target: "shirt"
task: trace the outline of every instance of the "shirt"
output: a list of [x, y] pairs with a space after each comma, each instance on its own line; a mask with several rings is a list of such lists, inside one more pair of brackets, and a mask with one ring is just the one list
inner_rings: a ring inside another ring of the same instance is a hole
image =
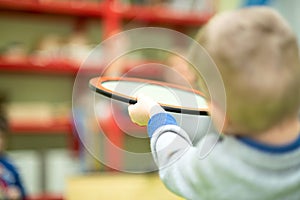
[[221, 137], [216, 133], [209, 133], [194, 147], [188, 135], [182, 128], [177, 125], [176, 121], [170, 114], [164, 113], [157, 113], [152, 116], [148, 124], [148, 133], [151, 138], [151, 146], [153, 157], [159, 168], [159, 173], [162, 180], [169, 189], [180, 196], [192, 200], [231, 200], [235, 199], [248, 200], [300, 200], [300, 137], [295, 141], [290, 144], [282, 146], [273, 146], [262, 144], [246, 138], [241, 138], [230, 136]]

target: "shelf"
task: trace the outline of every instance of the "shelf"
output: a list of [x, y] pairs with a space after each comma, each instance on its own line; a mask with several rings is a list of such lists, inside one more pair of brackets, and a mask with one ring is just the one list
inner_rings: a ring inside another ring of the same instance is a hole
[[42, 65], [33, 63], [30, 58], [26, 59], [22, 61], [14, 62], [7, 61], [5, 60], [6, 59], [0, 58], [0, 71], [7, 72], [23, 73], [26, 72], [34, 73], [57, 74], [69, 74], [74, 75], [78, 72], [78, 68], [75, 64], [68, 61], [62, 60], [60, 60], [48, 62]]
[[64, 2], [58, 1], [50, 1], [40, 2], [37, 0], [26, 0], [22, 1], [10, 0], [0, 0], [0, 10], [20, 11], [23, 12], [33, 13], [56, 14], [73, 16], [84, 17], [102, 17], [104, 9], [104, 4], [96, 3], [91, 2], [87, 3], [83, 1]]
[[[75, 76], [79, 70], [80, 66], [80, 64], [79, 63], [71, 62], [72, 61], [66, 59], [47, 61], [49, 62], [44, 62], [44, 64], [37, 64], [40, 62], [36, 62], [34, 58], [30, 58], [30, 57], [27, 58], [22, 61], [14, 62], [8, 61], [0, 57], [0, 71], [4, 72], [13, 73], [25, 73], [44, 74], [51, 75], [49, 74], [60, 75], [70, 75]], [[80, 71], [87, 74], [99, 74], [100, 71], [101, 73], [101, 64], [98, 69], [96, 68], [87, 68], [83, 70]]]
[[159, 23], [175, 25], [186, 26], [200, 26], [204, 24], [212, 17], [212, 13], [204, 13], [206, 12], [200, 13], [195, 11], [190, 12], [178, 11], [165, 7], [158, 7], [136, 6], [131, 6], [126, 9], [122, 10], [122, 15], [124, 19], [130, 20], [141, 21], [151, 23]]
[[12, 133], [15, 134], [28, 134], [28, 133], [32, 134], [36, 133], [41, 134], [71, 134], [72, 132], [72, 123], [71, 119], [70, 119], [64, 118], [66, 119], [54, 120], [50, 122], [40, 123], [32, 122], [28, 123], [20, 121], [21, 122], [11, 122], [10, 127]]
[[114, 1], [109, 1], [102, 3], [98, 3], [79, 1], [75, 1], [75, 0], [67, 2], [51, 1], [42, 2], [31, 0], [18, 1], [14, 0], [0, 0], [0, 10], [4, 10], [24, 12], [33, 13], [56, 14], [72, 16], [85, 17], [109, 17], [113, 15], [117, 15], [121, 19], [140, 21], [150, 23], [159, 23], [175, 25], [186, 26], [199, 26], [205, 24], [211, 17], [213, 13], [198, 12], [200, 11], [185, 12], [177, 11], [170, 8], [159, 6], [150, 7], [152, 6], [127, 5], [123, 5], [120, 3], [114, 3]]
[[[68, 75], [75, 76], [79, 70], [80, 64], [76, 64], [72, 62], [65, 60], [59, 60], [48, 62], [42, 65], [36, 64], [33, 64], [31, 57], [19, 62], [13, 62], [7, 61], [0, 57], [0, 71], [10, 73], [24, 73], [43, 74], [50, 75], [48, 74], [61, 75]], [[134, 70], [131, 70], [133, 67], [148, 64], [148, 65], [156, 61], [128, 61], [125, 68], [125, 72], [129, 76], [138, 76], [142, 77], [157, 76], [163, 73], [159, 69], [150, 67], [146, 68], [138, 68]], [[80, 71], [82, 73], [99, 75], [99, 73], [105, 68], [99, 64], [99, 68], [87, 68]]]

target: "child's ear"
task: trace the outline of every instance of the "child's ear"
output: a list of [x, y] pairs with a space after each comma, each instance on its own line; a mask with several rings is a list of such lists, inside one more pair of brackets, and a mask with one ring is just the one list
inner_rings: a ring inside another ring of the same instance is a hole
[[206, 104], [208, 104], [208, 107], [210, 115], [216, 129], [219, 133], [223, 133], [226, 132], [226, 128], [228, 127], [228, 118], [225, 111], [218, 106], [218, 104], [211, 101], [210, 101]]

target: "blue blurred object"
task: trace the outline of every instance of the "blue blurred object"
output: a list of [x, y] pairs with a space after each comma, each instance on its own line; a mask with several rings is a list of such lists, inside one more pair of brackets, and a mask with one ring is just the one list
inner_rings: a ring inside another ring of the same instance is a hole
[[272, 0], [245, 0], [244, 6], [258, 6], [269, 5]]

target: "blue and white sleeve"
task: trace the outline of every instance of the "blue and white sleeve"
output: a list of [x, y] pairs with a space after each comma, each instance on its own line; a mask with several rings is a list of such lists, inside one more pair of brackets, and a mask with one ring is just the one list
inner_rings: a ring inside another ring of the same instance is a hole
[[187, 133], [177, 125], [175, 118], [171, 115], [161, 110], [160, 111], [161, 106], [156, 106], [158, 107], [151, 109], [156, 111], [149, 114], [151, 117], [148, 123], [148, 134], [151, 139], [151, 148], [154, 159], [159, 168], [161, 168], [171, 163], [175, 160], [179, 158], [188, 148], [192, 146], [192, 143]]

